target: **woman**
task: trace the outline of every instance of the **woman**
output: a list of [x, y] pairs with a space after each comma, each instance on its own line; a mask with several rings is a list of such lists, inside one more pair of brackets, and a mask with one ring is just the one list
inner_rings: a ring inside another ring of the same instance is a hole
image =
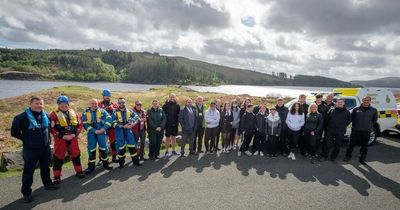
[[289, 158], [293, 159], [291, 160], [296, 160], [294, 153], [294, 151], [296, 148], [300, 134], [300, 131], [305, 122], [305, 119], [303, 110], [300, 104], [301, 103], [295, 102], [292, 106], [289, 113], [288, 114], [286, 119], [286, 123], [288, 127], [288, 134], [290, 153], [288, 157]]
[[304, 133], [306, 148], [307, 153], [311, 155], [311, 163], [314, 164], [316, 157], [316, 152], [318, 144], [318, 142], [320, 139], [323, 127], [323, 119], [322, 114], [318, 112], [318, 104], [314, 103], [310, 105], [308, 109], [308, 113], [306, 117], [304, 128]]
[[266, 119], [268, 115], [267, 116], [266, 106], [263, 104], [261, 104], [258, 112], [256, 115], [256, 124], [257, 130], [255, 134], [253, 145], [253, 154], [256, 155], [264, 156], [264, 152], [266, 152]]
[[[243, 116], [246, 112], [247, 107], [250, 103], [251, 105], [251, 100], [248, 98], [247, 97], [242, 105], [241, 104], [240, 111], [240, 118], [241, 120]], [[243, 142], [243, 138], [244, 138], [242, 134], [243, 131], [242, 124], [241, 122], [239, 125], [238, 133], [237, 131], [239, 138], [237, 138], [236, 142], [235, 147], [239, 147], [239, 143], [241, 142]], [[240, 142], [239, 141], [240, 139]]]
[[266, 131], [268, 142], [269, 149], [269, 153], [270, 157], [277, 157], [279, 145], [279, 136], [281, 132], [282, 125], [281, 120], [278, 113], [277, 112], [275, 107], [271, 107], [270, 112], [270, 113], [266, 119]]
[[236, 149], [235, 140], [235, 139], [239, 139], [238, 128], [239, 128], [240, 120], [240, 108], [236, 100], [232, 102], [232, 106], [231, 110], [232, 110], [233, 119], [231, 131], [230, 138], [230, 143], [228, 146], [228, 150]]
[[225, 102], [223, 108], [220, 119], [220, 125], [222, 137], [222, 153], [226, 153], [229, 151], [228, 148], [231, 138], [231, 132], [232, 128], [233, 116], [231, 109], [231, 106], [229, 102]]

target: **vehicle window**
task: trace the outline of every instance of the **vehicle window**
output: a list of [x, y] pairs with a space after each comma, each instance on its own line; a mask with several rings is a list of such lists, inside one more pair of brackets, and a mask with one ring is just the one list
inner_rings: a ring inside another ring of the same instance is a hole
[[[345, 105], [348, 110], [352, 110], [353, 108], [357, 106], [357, 103], [355, 99], [351, 98], [347, 98], [343, 99], [345, 100]], [[336, 98], [335, 97], [334, 102], [336, 102]]]

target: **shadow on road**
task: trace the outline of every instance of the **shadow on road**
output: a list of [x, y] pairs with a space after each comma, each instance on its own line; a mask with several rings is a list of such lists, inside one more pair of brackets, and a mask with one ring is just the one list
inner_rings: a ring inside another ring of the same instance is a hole
[[[56, 199], [60, 199], [64, 202], [72, 201], [82, 194], [100, 190], [104, 190], [112, 185], [111, 181], [116, 180], [122, 182], [132, 178], [137, 178], [138, 181], [145, 182], [153, 174], [161, 173], [164, 178], [169, 178], [175, 174], [182, 172], [189, 168], [193, 168], [196, 173], [201, 173], [206, 169], [218, 170], [225, 166], [235, 166], [239, 173], [244, 176], [249, 176], [252, 171], [260, 176], [268, 176], [275, 179], [285, 180], [289, 176], [293, 176], [302, 182], [318, 182], [323, 185], [330, 186], [339, 186], [341, 182], [345, 183], [350, 186], [362, 196], [369, 196], [368, 189], [373, 185], [391, 192], [394, 196], [400, 199], [400, 184], [384, 176], [379, 172], [370, 166], [360, 166], [355, 157], [349, 164], [338, 161], [337, 163], [325, 162], [319, 162], [316, 164], [311, 164], [308, 160], [298, 156], [298, 160], [292, 161], [285, 157], [274, 158], [238, 156], [235, 151], [230, 153], [211, 154], [181, 158], [161, 159], [157, 161], [146, 161], [143, 167], [131, 166], [131, 164], [123, 169], [115, 169], [97, 176], [93, 175], [81, 180], [72, 175], [62, 181], [62, 189], [52, 192], [45, 191], [42, 187], [36, 190], [32, 194], [35, 201], [29, 204], [21, 204], [20, 198], [5, 206], [5, 209], [11, 209], [32, 208], [36, 206]], [[394, 137], [390, 137], [369, 148], [368, 162], [379, 162], [385, 164], [400, 163], [400, 140]], [[344, 148], [343, 147], [339, 157], [343, 157]], [[360, 150], [356, 148], [353, 155], [357, 157], [356, 153]], [[362, 175], [353, 173], [353, 171], [362, 173]], [[357, 170], [350, 171], [351, 166]]]

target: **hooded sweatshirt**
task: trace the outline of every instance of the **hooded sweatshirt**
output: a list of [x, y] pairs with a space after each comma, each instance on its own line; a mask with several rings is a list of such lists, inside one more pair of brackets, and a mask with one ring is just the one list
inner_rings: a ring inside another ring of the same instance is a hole
[[276, 112], [275, 115], [273, 115], [270, 113], [266, 119], [266, 134], [268, 135], [275, 136], [280, 134], [282, 126], [281, 120], [279, 116], [279, 113]]
[[305, 116], [304, 114], [298, 115], [300, 114], [292, 114], [289, 112], [286, 119], [286, 123], [289, 129], [291, 129], [293, 131], [299, 131], [305, 123]]

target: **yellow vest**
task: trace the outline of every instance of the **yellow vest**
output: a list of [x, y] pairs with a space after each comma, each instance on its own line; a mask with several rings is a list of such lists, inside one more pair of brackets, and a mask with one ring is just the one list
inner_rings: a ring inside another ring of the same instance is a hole
[[78, 125], [78, 121], [76, 113], [71, 109], [68, 110], [70, 119], [70, 124], [68, 124], [66, 119], [65, 116], [62, 111], [58, 110], [54, 112], [56, 113], [58, 120], [58, 124], [62, 127], [74, 126]]
[[[123, 123], [124, 121], [124, 119], [122, 119], [122, 111], [118, 110], [116, 112], [117, 121], [120, 123]], [[131, 115], [131, 113], [127, 108], [126, 111], [126, 116], [125, 123], [127, 123]]]
[[[86, 109], [85, 116], [86, 114], [86, 119], [85, 123], [93, 124], [91, 123], [93, 123], [92, 120], [91, 111], [89, 108], [87, 111]], [[96, 119], [97, 123], [101, 122], [101, 118], [102, 114], [101, 109], [97, 109], [96, 114]]]

